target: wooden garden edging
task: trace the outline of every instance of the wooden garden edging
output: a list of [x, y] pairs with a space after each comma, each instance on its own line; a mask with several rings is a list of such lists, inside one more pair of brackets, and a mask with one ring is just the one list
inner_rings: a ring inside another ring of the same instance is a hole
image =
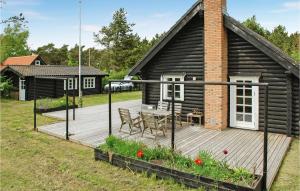
[[195, 175], [164, 167], [151, 163], [127, 157], [122, 156], [117, 154], [113, 154], [110, 161], [109, 154], [101, 150], [96, 148], [94, 151], [95, 156], [95, 160], [99, 160], [111, 163], [112, 165], [117, 166], [123, 168], [127, 168], [133, 171], [138, 172], [144, 172], [148, 175], [155, 174], [157, 178], [167, 179], [172, 178], [177, 182], [186, 185], [187, 187], [196, 188], [203, 187], [208, 190], [213, 189], [224, 191], [232, 190], [245, 191], [258, 191], [262, 189], [262, 176], [256, 175], [257, 178], [254, 187], [247, 187], [233, 184], [215, 180], [208, 178]]
[[[36, 108], [36, 112], [40, 114], [43, 113], [58, 111], [66, 110], [66, 106], [58, 106], [60, 107], [50, 108]], [[71, 105], [67, 108], [72, 109], [73, 109], [73, 106]], [[78, 108], [78, 105], [75, 105], [75, 108]]]

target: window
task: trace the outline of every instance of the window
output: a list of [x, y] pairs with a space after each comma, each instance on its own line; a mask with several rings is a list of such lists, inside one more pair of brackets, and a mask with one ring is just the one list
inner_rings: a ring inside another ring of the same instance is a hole
[[88, 89], [95, 88], [95, 77], [88, 77], [84, 78], [84, 89]]
[[[184, 84], [175, 84], [174, 87], [174, 96], [175, 100], [180, 101], [184, 101]], [[160, 87], [163, 87], [162, 96], [163, 99], [171, 100], [172, 98], [172, 85], [170, 84], [164, 84]], [[162, 75], [162, 80], [165, 81], [184, 81], [184, 76], [182, 75], [164, 75], [163, 77]]]
[[40, 65], [40, 60], [36, 60], [35, 63], [35, 65]]
[[[74, 83], [73, 80], [73, 78], [69, 78], [68, 81], [68, 90], [73, 90], [73, 88], [77, 89], [77, 78], [74, 79]], [[66, 90], [66, 80], [64, 80], [64, 90]]]

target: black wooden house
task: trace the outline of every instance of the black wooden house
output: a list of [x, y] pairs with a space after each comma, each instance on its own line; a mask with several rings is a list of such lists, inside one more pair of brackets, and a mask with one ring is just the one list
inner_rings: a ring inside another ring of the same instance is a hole
[[[66, 85], [68, 85], [69, 94], [72, 94], [74, 88], [77, 96], [78, 94], [78, 81], [78, 67], [74, 67], [57, 65], [10, 65], [1, 70], [1, 75], [5, 76], [12, 80], [13, 84], [19, 93], [19, 100], [32, 100], [34, 95], [34, 76], [43, 77], [51, 77], [53, 78], [36, 79], [37, 90], [37, 98], [56, 98], [64, 96], [66, 88]], [[102, 78], [108, 75], [107, 74], [93, 67], [82, 66], [82, 75], [81, 86], [83, 95], [99, 94], [102, 90]], [[58, 77], [70, 78], [68, 83], [64, 80], [56, 79], [54, 77]]]
[[[269, 82], [269, 105], [268, 110], [269, 130], [273, 132], [299, 135], [299, 123], [300, 118], [299, 111], [299, 64], [261, 36], [250, 30], [228, 15], [225, 0], [200, 0], [191, 7], [187, 12], [145, 56], [142, 60], [133, 67], [129, 75], [138, 75], [144, 80], [183, 81], [191, 80], [212, 81], [255, 82]], [[263, 106], [264, 94], [258, 87], [233, 87], [218, 90], [207, 87], [186, 84], [175, 86], [175, 101], [183, 103], [183, 118], [194, 108], [199, 108], [204, 114], [204, 127], [222, 129], [228, 127], [255, 130], [262, 130], [264, 126]], [[150, 104], [156, 104], [160, 101], [170, 101], [168, 85], [148, 84], [143, 87], [143, 103]]]

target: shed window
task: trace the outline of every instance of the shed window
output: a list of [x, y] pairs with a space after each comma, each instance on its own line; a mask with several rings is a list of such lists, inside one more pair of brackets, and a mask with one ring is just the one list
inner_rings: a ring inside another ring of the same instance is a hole
[[95, 77], [85, 77], [84, 80], [84, 89], [88, 89], [95, 88]]
[[[184, 101], [184, 84], [175, 84], [174, 89], [174, 97], [176, 101]], [[162, 98], [166, 100], [171, 100], [172, 98], [172, 85], [170, 84], [163, 84], [162, 86], [163, 88], [162, 95], [163, 93]], [[163, 75], [162, 78], [163, 81], [184, 81], [184, 76], [182, 75]]]
[[[74, 83], [73, 81], [73, 78], [69, 78], [68, 81], [68, 90], [73, 90], [73, 88], [77, 89], [77, 78], [74, 79]], [[66, 80], [64, 80], [64, 90], [66, 90]]]
[[35, 65], [40, 65], [40, 60], [35, 60]]

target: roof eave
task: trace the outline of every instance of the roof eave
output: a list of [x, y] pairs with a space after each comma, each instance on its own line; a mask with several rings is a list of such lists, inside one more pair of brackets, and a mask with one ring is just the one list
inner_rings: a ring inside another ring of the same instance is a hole
[[286, 54], [280, 49], [274, 45], [266, 39], [253, 31], [249, 29], [231, 17], [227, 15], [224, 15], [225, 21], [225, 27], [232, 31], [246, 40], [261, 51], [278, 63], [287, 70], [289, 71], [297, 77], [299, 78], [299, 69], [295, 60], [294, 60]]
[[4, 73], [6, 71], [10, 71], [14, 73], [20, 77], [23, 78], [28, 76], [24, 75], [10, 67], [8, 64], [7, 67], [2, 70], [1, 69], [1, 73]]

